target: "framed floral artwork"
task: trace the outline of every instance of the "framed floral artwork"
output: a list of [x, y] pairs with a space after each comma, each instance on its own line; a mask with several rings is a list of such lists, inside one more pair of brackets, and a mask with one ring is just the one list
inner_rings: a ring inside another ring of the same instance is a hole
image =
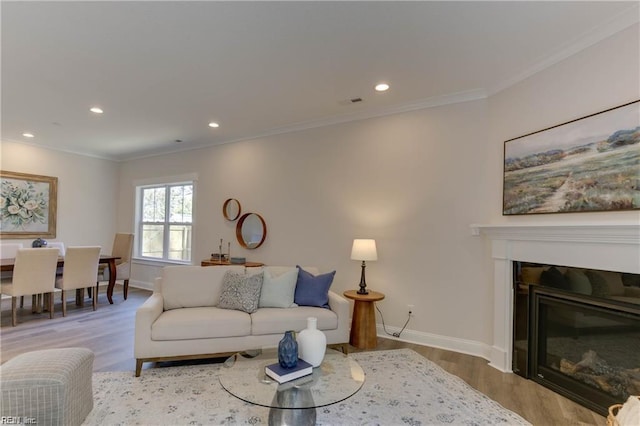
[[4, 171], [0, 171], [1, 192], [0, 197], [0, 238], [9, 239], [34, 238], [40, 237], [55, 238], [56, 234], [57, 182], [58, 178], [45, 176]]

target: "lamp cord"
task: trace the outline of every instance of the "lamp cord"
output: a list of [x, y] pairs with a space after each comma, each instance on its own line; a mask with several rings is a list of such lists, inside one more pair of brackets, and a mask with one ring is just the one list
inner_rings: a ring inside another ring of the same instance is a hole
[[411, 317], [410, 313], [405, 323], [400, 331], [395, 333], [389, 333], [386, 329], [382, 312], [381, 311], [377, 305], [376, 304], [376, 309], [380, 315], [383, 327], [384, 332], [388, 335], [398, 338], [399, 338], [401, 334], [404, 330], [409, 322]]

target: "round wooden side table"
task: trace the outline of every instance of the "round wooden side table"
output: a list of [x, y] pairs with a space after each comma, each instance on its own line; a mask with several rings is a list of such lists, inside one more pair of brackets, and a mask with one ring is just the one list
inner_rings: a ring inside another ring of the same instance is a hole
[[374, 349], [377, 345], [377, 338], [375, 316], [375, 302], [385, 299], [385, 294], [369, 290], [368, 294], [360, 294], [355, 290], [350, 290], [343, 293], [345, 297], [354, 301], [354, 309], [350, 334], [350, 344], [355, 347], [361, 349]]

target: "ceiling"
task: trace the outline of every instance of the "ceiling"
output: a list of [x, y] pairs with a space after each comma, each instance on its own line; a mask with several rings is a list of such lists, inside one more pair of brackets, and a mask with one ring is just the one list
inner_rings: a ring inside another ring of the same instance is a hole
[[[480, 2], [228, 2], [186, 1], [164, 2], [21, 2], [1, 1], [1, 95], [2, 141], [15, 141], [115, 160], [123, 160], [213, 145], [442, 104], [486, 97], [638, 21], [638, 2]], [[373, 91], [374, 84], [384, 81], [392, 87], [383, 94]], [[103, 115], [88, 112], [93, 105], [103, 108]], [[219, 122], [219, 129], [207, 126], [211, 121]], [[25, 131], [35, 135], [25, 139]]]

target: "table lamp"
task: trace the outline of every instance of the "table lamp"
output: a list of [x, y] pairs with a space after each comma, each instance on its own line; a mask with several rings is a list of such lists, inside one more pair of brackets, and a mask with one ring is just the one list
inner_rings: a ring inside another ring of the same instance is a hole
[[360, 289], [356, 292], [359, 294], [368, 294], [368, 291], [366, 290], [365, 271], [366, 264], [365, 261], [373, 261], [377, 260], [376, 244], [374, 239], [354, 239], [352, 248], [351, 257], [352, 260], [357, 260], [362, 261], [361, 270]]

